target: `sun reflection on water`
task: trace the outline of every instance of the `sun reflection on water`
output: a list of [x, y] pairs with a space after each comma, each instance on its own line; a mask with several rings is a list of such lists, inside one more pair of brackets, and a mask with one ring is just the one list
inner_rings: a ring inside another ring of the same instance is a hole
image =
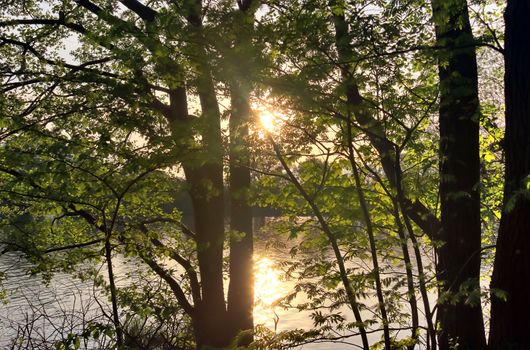
[[256, 304], [254, 310], [255, 324], [263, 324], [269, 327], [275, 327], [278, 316], [276, 310], [278, 302], [288, 295], [290, 289], [287, 282], [281, 279], [282, 272], [276, 267], [277, 263], [269, 258], [261, 256], [256, 256], [254, 266], [255, 288], [255, 300]]
[[281, 289], [282, 285], [280, 278], [280, 272], [275, 267], [275, 262], [268, 258], [264, 257], [259, 257], [255, 263], [255, 300], [269, 306], [279, 299], [283, 297]]

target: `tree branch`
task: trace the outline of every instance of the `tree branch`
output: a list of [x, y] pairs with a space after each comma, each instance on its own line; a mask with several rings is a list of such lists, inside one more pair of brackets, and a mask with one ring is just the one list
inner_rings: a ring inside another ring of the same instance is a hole
[[65, 15], [61, 13], [58, 19], [16, 19], [0, 22], [0, 27], [12, 26], [17, 25], [58, 25], [66, 27], [75, 31], [82, 34], [86, 34], [87, 30], [82, 25], [70, 22], [71, 21], [66, 21]]
[[56, 252], [73, 249], [81, 248], [96, 244], [104, 241], [104, 238], [100, 238], [86, 242], [65, 246], [50, 248], [45, 250], [44, 253], [49, 253]]
[[[186, 314], [193, 318], [194, 318], [195, 314], [195, 310], [193, 306], [188, 301], [185, 294], [177, 281], [165, 270], [161, 266], [155, 262], [155, 260], [144, 255], [140, 255], [143, 261], [158, 275], [168, 284], [176, 298], [178, 302], [181, 306]], [[138, 249], [141, 250], [142, 246]]]
[[186, 273], [190, 279], [190, 285], [193, 299], [195, 304], [201, 301], [201, 294], [200, 285], [198, 280], [198, 276], [190, 261], [184, 258], [180, 255], [173, 249], [166, 247], [162, 242], [157, 239], [152, 238], [151, 241], [156, 247], [167, 249], [169, 250], [169, 256], [185, 269]]
[[136, 0], [120, 0], [120, 2], [130, 10], [136, 13], [140, 18], [146, 22], [153, 22], [156, 16], [157, 16], [157, 12], [151, 8], [143, 4]]

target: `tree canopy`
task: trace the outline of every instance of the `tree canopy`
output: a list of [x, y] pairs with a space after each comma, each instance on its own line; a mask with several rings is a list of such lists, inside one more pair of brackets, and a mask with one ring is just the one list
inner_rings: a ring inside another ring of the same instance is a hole
[[[527, 290], [516, 282], [529, 276], [528, 205], [528, 83], [524, 78], [530, 66], [523, 18], [530, 10], [522, 0], [508, 0], [504, 26], [500, 17], [505, 5], [492, 1], [383, 1], [297, 0], [293, 1], [225, 0], [119, 0], [5, 1], [0, 12], [0, 209], [2, 254], [18, 252], [30, 260], [35, 271], [48, 277], [59, 270], [93, 281], [108, 293], [110, 309], [106, 324], [68, 335], [53, 345], [79, 349], [81, 339], [108, 338], [113, 348], [287, 348], [315, 341], [352, 341], [363, 349], [525, 349], [530, 343], [527, 320], [515, 314], [530, 307]], [[276, 304], [309, 312], [314, 328], [278, 332], [256, 325], [253, 318], [254, 295], [253, 242], [283, 246], [293, 258], [280, 264], [294, 284], [294, 290]], [[129, 286], [120, 285], [116, 267], [124, 258], [140, 277]], [[262, 231], [253, 229], [257, 209], [274, 209], [277, 215]], [[308, 301], [296, 303], [300, 294]], [[105, 270], [93, 268], [98, 261]]]

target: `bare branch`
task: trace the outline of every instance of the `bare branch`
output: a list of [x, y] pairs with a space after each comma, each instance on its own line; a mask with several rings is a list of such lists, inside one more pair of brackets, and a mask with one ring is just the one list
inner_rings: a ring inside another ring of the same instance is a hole
[[104, 241], [104, 238], [100, 238], [86, 242], [75, 244], [65, 246], [50, 248], [44, 251], [44, 253], [49, 253], [62, 251], [67, 250], [82, 248], [96, 244]]

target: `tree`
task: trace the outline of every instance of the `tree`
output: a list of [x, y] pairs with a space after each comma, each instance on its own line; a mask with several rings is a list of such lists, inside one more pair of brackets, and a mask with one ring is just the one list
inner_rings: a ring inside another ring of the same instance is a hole
[[[231, 277], [228, 292], [228, 306], [229, 322], [233, 328], [232, 332], [236, 334], [243, 330], [253, 330], [253, 324], [254, 283], [253, 272], [253, 216], [249, 198], [251, 181], [250, 158], [249, 128], [252, 118], [250, 102], [250, 94], [252, 90], [252, 83], [250, 79], [254, 61], [252, 55], [252, 41], [255, 0], [238, 1], [239, 12], [235, 12], [233, 27], [233, 31], [238, 33], [232, 49], [236, 53], [230, 58], [233, 68], [231, 72], [230, 91], [232, 109], [229, 122], [230, 138], [230, 223], [231, 232], [230, 253], [230, 273]], [[240, 344], [248, 345], [252, 338], [247, 336]]]
[[[238, 146], [232, 148], [232, 206], [234, 217], [243, 207], [245, 213], [232, 220], [232, 227], [246, 235], [241, 245], [233, 241], [231, 249], [233, 285], [230, 289], [228, 312], [223, 289], [223, 258], [225, 235], [224, 180], [224, 149], [221, 126], [221, 112], [218, 101], [219, 91], [216, 79], [221, 77], [214, 68], [217, 64], [235, 65], [220, 54], [229, 47], [237, 27], [226, 29], [227, 23], [212, 21], [217, 17], [228, 16], [235, 12], [234, 17], [244, 17], [243, 24], [251, 28], [252, 16], [251, 1], [237, 2], [240, 10], [235, 10], [232, 2], [222, 1], [205, 9], [201, 1], [168, 2], [148, 6], [136, 1], [122, 0], [119, 5], [84, 1], [49, 2], [47, 7], [29, 1], [22, 4], [10, 4], [1, 23], [3, 49], [17, 54], [4, 57], [7, 69], [3, 73], [3, 92], [22, 100], [21, 105], [28, 108], [15, 116], [22, 126], [11, 133], [21, 142], [20, 131], [44, 132], [46, 137], [57, 138], [66, 145], [76, 133], [75, 129], [61, 129], [65, 120], [69, 123], [85, 117], [82, 110], [67, 118], [58, 117], [54, 110], [53, 94], [66, 94], [97, 107], [97, 99], [109, 101], [104, 114], [95, 118], [99, 128], [91, 135], [89, 129], [82, 129], [89, 138], [100, 139], [101, 143], [116, 144], [117, 133], [128, 129], [124, 143], [130, 150], [135, 148], [128, 138], [134, 132], [149, 146], [164, 149], [156, 161], [137, 154], [130, 171], [142, 180], [142, 162], [159, 162], [153, 168], [181, 166], [194, 209], [194, 231], [182, 227], [195, 241], [197, 255], [188, 260], [179, 255], [179, 249], [170, 247], [161, 237], [151, 237], [153, 228], [142, 222], [135, 224], [134, 231], [142, 233], [148, 244], [144, 244], [145, 253], [129, 241], [122, 230], [116, 228], [117, 221], [129, 219], [122, 204], [129, 188], [108, 186], [114, 193], [114, 214], [109, 217], [96, 215], [75, 196], [65, 196], [61, 188], [55, 189], [66, 209], [65, 215], [77, 217], [93, 228], [100, 228], [104, 231], [110, 280], [113, 276], [111, 257], [115, 246], [123, 246], [126, 254], [135, 253], [170, 286], [181, 306], [193, 323], [197, 346], [227, 346], [238, 332], [252, 327], [251, 253], [252, 249], [251, 217], [244, 193], [249, 184], [248, 172], [245, 168], [245, 130], [249, 117], [248, 85], [237, 72], [226, 84], [232, 86], [232, 144]], [[18, 165], [5, 161], [4, 175], [26, 185], [28, 191], [40, 191], [44, 201], [54, 201], [51, 189], [34, 181], [29, 163]], [[75, 49], [79, 64], [68, 63], [44, 45], [55, 44], [70, 36], [78, 37], [82, 43]], [[160, 261], [160, 249], [178, 262], [186, 272], [188, 284], [183, 286]], [[118, 345], [122, 344], [118, 308], [116, 304], [113, 311]], [[198, 103], [199, 118], [192, 114], [188, 105], [194, 97]], [[119, 173], [99, 174], [103, 183]], [[73, 163], [66, 168], [86, 170], [84, 164]], [[241, 318], [242, 323], [232, 326], [228, 315], [229, 311], [233, 320]], [[32, 124], [31, 119], [40, 114], [45, 121]], [[114, 158], [111, 148], [103, 159]], [[221, 38], [220, 32], [230, 32], [229, 37]], [[100, 163], [94, 154], [92, 167]], [[37, 110], [32, 107], [41, 104], [46, 108]], [[251, 33], [248, 29], [249, 37], [239, 46], [249, 42]], [[139, 120], [147, 117], [151, 124]], [[67, 152], [58, 157], [71, 157]]]
[[[466, 0], [432, 1], [432, 14], [424, 1], [401, 2], [270, 1], [258, 12], [259, 1], [156, 1], [50, 0], [45, 7], [31, 0], [8, 4], [0, 19], [1, 126], [0, 167], [3, 233], [9, 249], [24, 251], [43, 270], [66, 269], [85, 259], [105, 261], [117, 347], [128, 342], [126, 315], [149, 313], [152, 308], [162, 315], [171, 313], [193, 327], [196, 348], [246, 346], [252, 341], [253, 267], [252, 201], [277, 206], [287, 215], [276, 223], [302, 242], [292, 252], [314, 249], [314, 255], [293, 262], [289, 271], [302, 277], [295, 290], [312, 298], [299, 308], [312, 311], [315, 330], [282, 333], [278, 345], [359, 335], [364, 350], [370, 348], [369, 332], [381, 332], [380, 346], [413, 348], [423, 341], [428, 349], [449, 348], [481, 349], [485, 347], [479, 280], [481, 251], [479, 125], [480, 115], [475, 47], [480, 44], [473, 38]], [[492, 292], [502, 296], [505, 289], [519, 307], [524, 307], [506, 274], [510, 235], [520, 236], [510, 214], [526, 211], [526, 198], [514, 183], [526, 185], [525, 169], [516, 174], [516, 159], [523, 157], [514, 145], [525, 144], [511, 130], [506, 139], [507, 165], [505, 207]], [[149, 278], [163, 281], [174, 299], [167, 303], [160, 298], [143, 309], [133, 305], [142, 298], [122, 290], [114, 282], [116, 256], [130, 256], [149, 270]], [[282, 114], [280, 134], [253, 129], [254, 110], [268, 107], [271, 113]], [[193, 208], [193, 224], [187, 227], [174, 203], [177, 192], [188, 191]], [[435, 285], [432, 267], [424, 262], [434, 252], [440, 299], [434, 308], [427, 292]], [[494, 299], [492, 324], [500, 333], [503, 306], [513, 307]], [[517, 117], [511, 82], [506, 120], [524, 120]], [[80, 42], [68, 53], [59, 45], [74, 38]], [[346, 304], [354, 321], [337, 309]], [[365, 303], [369, 295], [377, 301], [370, 310]], [[256, 191], [250, 186], [253, 178], [261, 181]], [[439, 339], [436, 334], [435, 309], [438, 317]], [[421, 313], [425, 314], [426, 328], [421, 327]], [[439, 136], [435, 110], [439, 108]], [[428, 22], [434, 30], [424, 30]]]
[[482, 349], [486, 347], [480, 297], [480, 260], [481, 244], [479, 132], [480, 110], [478, 96], [478, 76], [474, 40], [469, 19], [466, 1], [455, 1], [441, 2], [434, 0], [432, 3], [437, 45], [442, 48], [439, 52], [440, 106], [439, 126], [440, 130], [440, 190], [441, 230], [435, 238], [441, 242], [437, 250], [439, 260], [437, 267], [437, 276], [441, 283], [439, 307], [437, 317], [440, 324], [440, 348], [446, 350], [457, 344], [464, 349]]
[[[423, 12], [381, 4], [381, 12], [371, 13], [359, 5], [330, 2], [325, 11], [313, 9], [327, 6], [319, 1], [293, 5], [292, 12], [279, 6], [281, 29], [289, 35], [278, 48], [281, 63], [293, 68], [271, 83], [273, 91], [291, 102], [280, 103], [277, 108], [285, 108], [285, 113], [291, 116], [285, 128], [301, 129], [299, 136], [289, 136], [301, 140], [309, 139], [320, 152], [320, 157], [345, 157], [350, 165], [341, 170], [353, 175], [353, 169], [358, 167], [355, 157], [362, 159], [360, 168], [368, 174], [363, 174], [362, 185], [351, 176], [351, 188], [367, 193], [373, 191], [373, 181], [386, 190], [378, 195], [392, 198], [390, 216], [380, 213], [388, 209], [379, 207], [373, 197], [368, 207], [371, 213], [354, 219], [370, 224], [370, 214], [378, 218], [378, 241], [369, 248], [368, 258], [373, 258], [375, 269], [369, 273], [374, 278], [373, 283], [377, 284], [379, 270], [376, 263], [379, 251], [378, 245], [388, 247], [382, 237], [388, 234], [381, 226], [395, 221], [407, 223], [401, 243], [414, 242], [415, 255], [420, 267], [419, 285], [427, 315], [431, 315], [420, 251], [409, 216], [413, 217], [432, 236], [436, 235], [437, 219], [422, 202], [409, 199], [422, 196], [416, 193], [405, 193], [404, 186], [411, 186], [411, 179], [404, 176], [400, 169], [404, 153], [413, 154], [416, 139], [420, 137], [433, 103], [425, 94], [432, 93], [429, 71], [414, 82], [406, 75], [416, 67], [409, 67], [400, 59], [412, 50], [414, 43], [421, 47], [426, 37], [418, 34], [408, 41], [399, 43], [394, 51], [386, 52], [380, 48], [393, 43], [401, 28], [392, 19], [411, 14], [422, 18]], [[317, 207], [312, 210], [320, 223], [324, 209], [315, 199], [321, 196], [326, 186], [327, 161], [320, 172], [312, 176], [323, 179], [319, 188], [305, 188], [303, 181], [289, 176], [300, 193], [308, 193], [306, 201]], [[379, 285], [373, 289], [379, 293], [379, 308], [395, 311], [382, 296], [387, 291]], [[302, 41], [291, 38], [297, 27], [303, 27], [307, 37], [315, 39]], [[435, 344], [434, 328], [431, 322], [429, 328], [430, 340]], [[356, 230], [351, 230], [352, 252], [356, 243]], [[403, 86], [404, 94], [395, 93], [394, 86]], [[339, 234], [324, 227], [327, 237]], [[414, 305], [415, 293], [408, 293], [407, 298]], [[355, 273], [347, 271], [348, 278], [355, 278]], [[418, 336], [412, 324], [412, 338]], [[394, 339], [387, 335], [386, 346]], [[329, 133], [333, 133], [336, 140], [330, 141]], [[405, 264], [405, 270], [411, 266], [410, 259]], [[382, 250], [382, 260], [389, 251]], [[287, 142], [283, 137], [278, 147]], [[409, 282], [414, 283], [409, 269]], [[283, 152], [294, 153], [292, 148]], [[361, 96], [361, 86], [365, 95]], [[404, 255], [409, 250], [405, 246]]]
[[530, 225], [530, 202], [528, 198], [528, 176], [530, 172], [530, 163], [529, 142], [530, 138], [529, 115], [530, 87], [528, 79], [530, 64], [530, 46], [526, 36], [530, 28], [527, 19], [530, 12], [529, 2], [509, 0], [505, 12], [505, 48], [504, 52], [505, 66], [505, 136], [504, 141], [505, 169], [503, 210], [498, 234], [491, 286], [491, 316], [489, 345], [490, 349], [525, 349], [530, 347], [530, 338], [527, 331], [530, 326], [528, 319], [524, 314], [530, 307], [528, 296], [530, 292], [528, 283], [520, 283], [530, 276], [530, 263], [529, 259], [530, 239], [528, 232]]

